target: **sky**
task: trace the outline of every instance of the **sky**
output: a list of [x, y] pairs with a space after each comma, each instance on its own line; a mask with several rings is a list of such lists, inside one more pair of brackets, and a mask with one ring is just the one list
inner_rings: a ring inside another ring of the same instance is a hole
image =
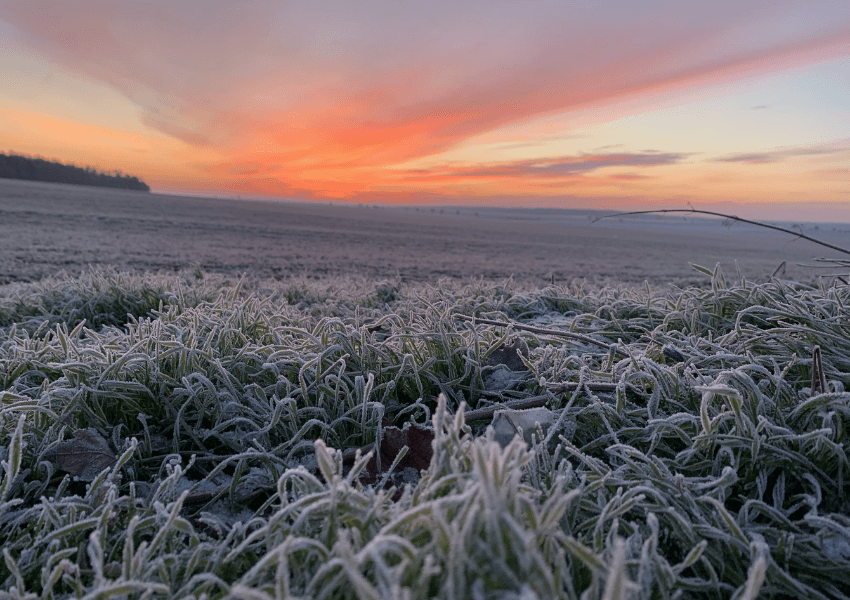
[[0, 143], [0, 152], [22, 153], [139, 176], [157, 192], [289, 198], [303, 200], [421, 204], [619, 209], [675, 208], [734, 209], [740, 216], [850, 222], [850, 3], [845, 0], [580, 1], [488, 0], [254, 2], [213, 0], [82, 0], [68, 1], [0, 0]]

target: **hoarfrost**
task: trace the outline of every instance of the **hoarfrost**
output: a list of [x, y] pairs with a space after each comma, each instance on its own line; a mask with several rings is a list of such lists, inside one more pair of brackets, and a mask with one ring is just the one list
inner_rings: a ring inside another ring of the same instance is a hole
[[517, 436], [521, 434], [526, 443], [530, 444], [539, 424], [544, 433], [555, 423], [555, 413], [544, 407], [539, 407], [521, 410], [509, 409], [496, 411], [492, 424], [495, 435], [494, 439], [504, 448]]

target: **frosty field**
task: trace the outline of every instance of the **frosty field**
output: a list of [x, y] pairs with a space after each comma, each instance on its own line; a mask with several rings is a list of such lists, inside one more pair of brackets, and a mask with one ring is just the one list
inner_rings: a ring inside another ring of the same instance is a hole
[[[792, 263], [823, 254], [784, 237], [693, 221], [672, 228], [667, 220], [587, 226], [585, 215], [518, 213], [513, 217], [381, 209], [215, 202], [203, 213], [201, 200], [107, 195], [32, 185], [5, 189], [0, 210], [5, 285], [0, 288], [0, 598], [699, 598], [847, 598], [850, 587], [850, 502], [847, 497], [850, 408], [850, 287]], [[523, 423], [523, 413], [492, 414], [503, 407], [534, 407], [537, 422], [512, 440], [492, 428], [500, 417]], [[784, 279], [769, 278], [782, 259], [789, 263]], [[570, 280], [583, 259], [588, 283]]]
[[[645, 280], [662, 285], [705, 282], [688, 263], [713, 267], [719, 262], [727, 273], [739, 271], [751, 281], [765, 281], [784, 260], [788, 279], [810, 281], [816, 277], [811, 269], [797, 266], [825, 253], [824, 248], [782, 234], [737, 223], [726, 228], [717, 220], [649, 216], [592, 223], [592, 213], [522, 209], [380, 207], [193, 198], [116, 191], [89, 187], [0, 180], [0, 283], [33, 280], [62, 271], [77, 275], [91, 265], [130, 270], [174, 272], [196, 266], [207, 272], [239, 277], [244, 274], [264, 278], [348, 276], [432, 283], [443, 277], [501, 280], [508, 278], [538, 286], [551, 282], [568, 283], [576, 278], [603, 283], [642, 285]], [[850, 237], [850, 225], [805, 225], [805, 232], [842, 246]]]
[[[236, 280], [197, 273], [169, 277], [96, 271], [74, 278], [5, 286], [0, 301], [0, 450], [4, 467], [0, 483], [1, 597], [65, 597], [582, 598], [763, 597], [843, 598], [850, 584], [850, 521], [846, 491], [850, 395], [844, 391], [850, 369], [846, 286], [815, 288], [778, 281], [757, 285], [708, 277], [710, 287], [654, 296], [636, 290], [550, 287], [528, 291], [514, 284], [412, 286], [351, 280], [259, 282], [241, 288]], [[519, 437], [503, 448], [487, 431], [488, 419], [465, 422], [465, 410], [530, 399], [545, 401], [556, 422], [529, 447]], [[408, 422], [432, 427], [433, 451], [425, 469], [411, 477], [403, 452], [387, 455], [379, 466], [339, 451], [371, 446]], [[523, 330], [557, 314], [567, 336]], [[519, 340], [529, 349], [511, 361], [503, 349]], [[503, 326], [470, 322], [471, 316], [504, 322]]]

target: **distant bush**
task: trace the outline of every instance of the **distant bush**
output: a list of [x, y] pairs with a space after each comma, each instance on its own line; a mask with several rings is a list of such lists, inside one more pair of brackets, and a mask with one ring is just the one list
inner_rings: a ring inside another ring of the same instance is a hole
[[111, 173], [102, 173], [90, 167], [83, 168], [43, 159], [11, 154], [0, 153], [0, 178], [50, 182], [118, 188], [149, 192], [151, 188], [138, 178], [115, 171]]

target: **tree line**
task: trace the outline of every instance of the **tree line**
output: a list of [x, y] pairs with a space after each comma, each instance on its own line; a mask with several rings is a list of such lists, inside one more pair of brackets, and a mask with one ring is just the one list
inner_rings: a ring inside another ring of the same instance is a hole
[[117, 188], [149, 192], [151, 188], [137, 177], [124, 174], [119, 171], [114, 171], [110, 173], [102, 172], [88, 166], [84, 168], [44, 159], [11, 154], [0, 153], [0, 178], [14, 179]]

